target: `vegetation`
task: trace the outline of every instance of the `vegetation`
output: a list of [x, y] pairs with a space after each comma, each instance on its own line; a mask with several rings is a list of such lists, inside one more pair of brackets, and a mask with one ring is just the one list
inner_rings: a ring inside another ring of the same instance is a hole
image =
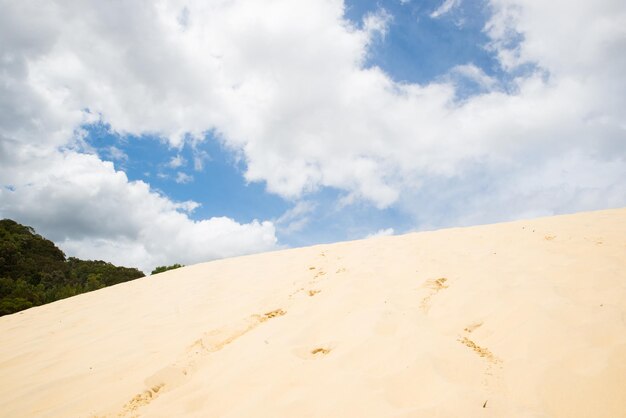
[[135, 268], [118, 267], [103, 261], [87, 261], [72, 257], [66, 258], [65, 254], [52, 242], [35, 233], [34, 229], [9, 219], [2, 219], [0, 223], [0, 316], [90, 291], [139, 278], [144, 276], [143, 272]]
[[170, 266], [159, 266], [154, 269], [151, 273], [151, 275], [152, 275], [179, 268], [184, 267], [184, 265], [178, 264], [174, 264]]

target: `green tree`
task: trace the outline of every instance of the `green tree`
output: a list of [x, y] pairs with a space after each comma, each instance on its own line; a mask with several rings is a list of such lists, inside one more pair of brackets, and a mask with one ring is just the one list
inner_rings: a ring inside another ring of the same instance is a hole
[[87, 276], [86, 287], [86, 291], [91, 291], [100, 289], [106, 286], [101, 282], [101, 274], [97, 273], [96, 274], [92, 273]]
[[184, 265], [178, 264], [174, 264], [170, 266], [159, 266], [154, 269], [151, 273], [151, 275], [152, 275], [179, 268], [184, 267]]
[[143, 277], [144, 273], [135, 268], [119, 267], [101, 260], [82, 260], [72, 257], [67, 259], [64, 253], [52, 242], [35, 233], [34, 229], [9, 219], [2, 219], [0, 223], [0, 316], [89, 291]]

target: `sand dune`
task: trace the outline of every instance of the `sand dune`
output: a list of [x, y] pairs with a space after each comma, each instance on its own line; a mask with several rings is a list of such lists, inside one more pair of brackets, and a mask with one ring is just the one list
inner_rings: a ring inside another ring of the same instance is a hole
[[613, 418], [626, 417], [626, 208], [494, 225], [386, 237], [247, 256], [191, 266], [38, 307], [0, 319], [0, 416], [5, 417], [450, 417], [600, 417]]

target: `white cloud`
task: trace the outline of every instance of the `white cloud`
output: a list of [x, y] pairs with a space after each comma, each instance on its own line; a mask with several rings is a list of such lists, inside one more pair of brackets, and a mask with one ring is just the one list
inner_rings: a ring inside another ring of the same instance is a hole
[[185, 165], [186, 164], [186, 160], [181, 155], [177, 155], [173, 157], [172, 157], [170, 161], [168, 162], [167, 166], [171, 168], [178, 168]]
[[[190, 264], [217, 258], [273, 249], [277, 247], [273, 223], [253, 221], [247, 224], [240, 224], [224, 216], [198, 221], [191, 220], [188, 215], [199, 206], [196, 202], [174, 202], [152, 191], [148, 185], [140, 181], [130, 182], [124, 173], [115, 170], [112, 163], [100, 161], [96, 156], [67, 151], [61, 153], [52, 151], [42, 155], [28, 155], [28, 160], [19, 162], [18, 166], [22, 169], [22, 177], [14, 180], [13, 190], [0, 189], [0, 215], [34, 226], [38, 232], [55, 241], [69, 254], [92, 259], [104, 259], [120, 264], [140, 267], [147, 273], [156, 265], [179, 263]], [[0, 169], [0, 178], [5, 179], [14, 168], [3, 165]]]
[[[185, 7], [172, 0], [149, 4], [131, 0], [113, 5], [86, 1], [44, 3], [26, 0], [1, 2], [0, 29], [2, 64], [0, 91], [0, 162], [3, 166], [1, 184], [13, 184], [28, 170], [42, 170], [32, 183], [75, 181], [56, 165], [45, 163], [46, 155], [59, 147], [71, 147], [81, 124], [102, 120], [118, 133], [162, 135], [174, 148], [189, 140], [197, 144], [208, 130], [246, 163], [245, 180], [265, 182], [268, 190], [295, 202], [324, 186], [344, 191], [343, 202], [368, 202], [381, 208], [397, 205], [414, 214], [427, 213], [460, 222], [467, 219], [512, 217], [539, 211], [554, 212], [626, 204], [626, 76], [626, 4], [619, 0], [600, 0], [571, 7], [571, 1], [490, 0], [492, 17], [486, 29], [492, 49], [506, 72], [531, 63], [534, 69], [512, 77], [504, 89], [470, 63], [456, 68], [457, 73], [483, 85], [482, 93], [457, 103], [455, 79], [445, 78], [423, 85], [396, 82], [379, 68], [364, 66], [373, 37], [386, 33], [389, 18], [379, 14], [367, 16], [360, 30], [344, 19], [342, 1], [185, 1]], [[555, 191], [546, 177], [554, 174], [550, 167], [568, 167], [553, 198], [535, 198]], [[459, 1], [444, 1], [438, 10], [449, 12]], [[15, 214], [19, 199], [3, 206]], [[531, 178], [535, 187], [520, 189]], [[29, 160], [40, 161], [41, 167], [30, 167]], [[5, 161], [22, 161], [6, 169]], [[139, 243], [144, 235], [135, 235], [132, 242]], [[484, 209], [499, 206], [498, 212]]]
[[475, 83], [487, 91], [497, 89], [499, 82], [494, 78], [489, 76], [481, 69], [473, 64], [466, 64], [462, 65], [456, 66], [450, 70], [450, 74], [453, 83], [457, 79], [468, 79]]
[[301, 230], [310, 222], [310, 218], [317, 206], [314, 202], [308, 201], [299, 201], [293, 207], [288, 210], [277, 219], [275, 223], [280, 232], [288, 234], [294, 233]]
[[430, 14], [430, 17], [434, 19], [438, 18], [448, 13], [453, 9], [459, 6], [461, 2], [461, 0], [444, 0], [444, 2], [435, 10]]
[[107, 151], [108, 151], [108, 155], [114, 160], [116, 161], [127, 162], [129, 159], [128, 155], [123, 151], [117, 147], [113, 146], [110, 146]]
[[177, 172], [176, 179], [175, 177], [175, 182], [181, 184], [185, 184], [189, 183], [193, 181], [194, 177], [183, 172]]
[[193, 160], [194, 162], [194, 170], [197, 171], [202, 171], [204, 168], [205, 161], [209, 161], [211, 160], [211, 156], [205, 151], [194, 150]]
[[388, 26], [392, 19], [392, 15], [387, 12], [386, 10], [381, 8], [375, 12], [367, 14], [363, 19], [363, 30], [369, 35], [367, 36], [371, 38], [377, 35], [384, 38], [388, 31]]

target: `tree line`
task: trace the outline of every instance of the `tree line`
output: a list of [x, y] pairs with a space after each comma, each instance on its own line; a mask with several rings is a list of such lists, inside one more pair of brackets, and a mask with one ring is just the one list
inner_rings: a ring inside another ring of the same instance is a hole
[[151, 275], [157, 274], [160, 273], [171, 270], [177, 269], [185, 266], [177, 263], [169, 266], [159, 266], [152, 270]]
[[17, 312], [29, 308], [90, 291], [143, 277], [144, 273], [136, 268], [120, 267], [101, 260], [83, 260], [73, 257], [66, 258], [65, 254], [51, 241], [35, 233], [32, 227], [22, 225], [10, 219], [2, 219], [0, 223], [0, 316]]

